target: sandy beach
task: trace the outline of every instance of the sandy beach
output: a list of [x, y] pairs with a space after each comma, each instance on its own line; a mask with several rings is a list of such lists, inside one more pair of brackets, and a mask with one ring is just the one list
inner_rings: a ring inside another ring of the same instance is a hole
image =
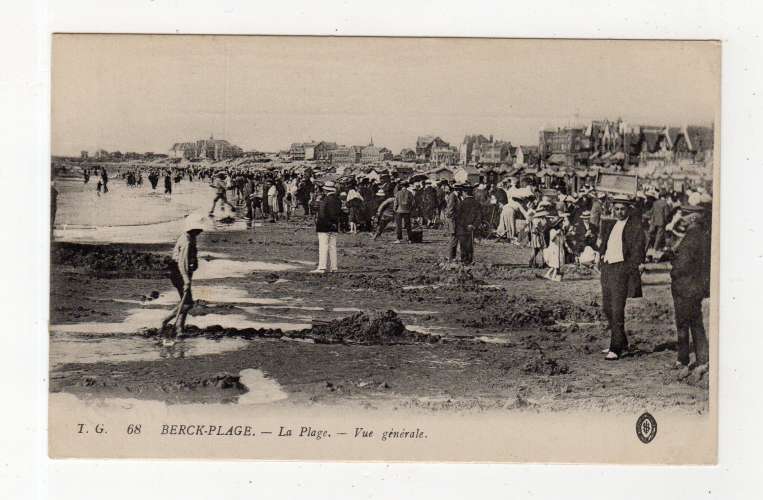
[[[194, 278], [195, 307], [189, 315], [189, 337], [164, 347], [155, 328], [179, 298], [165, 274], [166, 262], [186, 214], [209, 207], [213, 193], [205, 182], [179, 182], [170, 199], [147, 186], [129, 189], [120, 178], [112, 181], [109, 194], [97, 196], [93, 185], [66, 179], [58, 181], [59, 209], [52, 248], [50, 322], [51, 392], [72, 394], [80, 398], [133, 398], [183, 404], [202, 403], [280, 405], [414, 409], [426, 411], [563, 411], [587, 409], [620, 412], [649, 408], [699, 414], [708, 412], [708, 378], [679, 380], [672, 367], [676, 354], [672, 304], [667, 273], [645, 274], [644, 298], [628, 301], [625, 321], [633, 353], [617, 363], [606, 362], [599, 352], [609, 344], [600, 308], [600, 285], [596, 274], [569, 269], [561, 284], [539, 278], [540, 271], [528, 269], [529, 249], [489, 239], [476, 244], [476, 265], [469, 272], [443, 264], [447, 237], [441, 229], [425, 230], [423, 244], [391, 245], [393, 227], [377, 242], [366, 233], [338, 235], [340, 273], [308, 274], [317, 264], [317, 240], [312, 219], [299, 213], [288, 222], [246, 221], [218, 222], [221, 214], [199, 238], [200, 266]], [[392, 342], [330, 330], [334, 328], [353, 328], [384, 312], [405, 332]]]

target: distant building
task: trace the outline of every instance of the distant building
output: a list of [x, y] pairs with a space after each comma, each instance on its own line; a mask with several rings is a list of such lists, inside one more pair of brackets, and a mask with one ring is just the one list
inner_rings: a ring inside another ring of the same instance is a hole
[[400, 160], [404, 162], [415, 162], [416, 160], [416, 152], [413, 150], [409, 148], [403, 148], [400, 153]]
[[[632, 149], [631, 153], [637, 153], [637, 158], [642, 165], [663, 165], [672, 160], [671, 141], [668, 126], [641, 125], [634, 128], [629, 138]], [[635, 158], [630, 159], [635, 162]]]
[[383, 147], [382, 148], [378, 147], [372, 143], [361, 150], [361, 162], [366, 164], [371, 163], [378, 163], [391, 160], [393, 156], [392, 152], [388, 149]]
[[686, 126], [682, 127], [673, 127], [668, 130], [668, 134], [671, 141], [673, 157], [674, 161], [681, 163], [687, 162], [694, 163], [704, 162], [709, 164], [712, 160], [714, 145], [714, 128], [703, 126]]
[[310, 141], [312, 142], [292, 143], [289, 150], [289, 157], [294, 160], [319, 161], [330, 161], [331, 152], [338, 147], [336, 143], [322, 141], [318, 142]]
[[230, 158], [236, 158], [243, 155], [243, 150], [239, 147], [230, 143], [226, 140], [220, 139], [215, 139], [211, 135], [210, 138], [198, 140], [194, 142], [182, 142], [173, 144], [169, 150], [169, 157], [176, 159], [207, 159], [217, 161]]
[[483, 144], [492, 142], [492, 135], [490, 139], [481, 134], [476, 135], [466, 135], [459, 148], [459, 163], [464, 165], [478, 161], [478, 160], [474, 155], [476, 150], [478, 157], [479, 147]]
[[305, 160], [305, 148], [304, 143], [292, 143], [289, 149], [289, 157], [293, 160]]
[[538, 146], [519, 145], [521, 146], [514, 148], [513, 154], [514, 164], [518, 166], [532, 165], [536, 165], [538, 160]]
[[169, 153], [170, 158], [192, 159], [197, 157], [196, 148], [195, 144], [190, 142], [185, 142], [181, 143], [176, 143], [170, 148]]
[[416, 159], [420, 162], [430, 162], [431, 152], [433, 147], [446, 147], [450, 145], [447, 142], [436, 136], [421, 136], [417, 138], [416, 149]]
[[337, 149], [338, 145], [334, 142], [328, 142], [322, 141], [315, 145], [314, 150], [314, 159], [317, 161], [330, 161], [331, 155], [332, 152]]
[[433, 145], [430, 152], [429, 162], [434, 165], [454, 165], [458, 163], [459, 155], [457, 148], [449, 145], [443, 146], [439, 146]]
[[310, 161], [315, 159], [315, 150], [317, 143], [312, 142], [308, 143], [302, 143], [303, 156], [301, 159]]
[[581, 163], [586, 164], [590, 156], [590, 141], [586, 134], [586, 128], [578, 127], [567, 127], [554, 130], [542, 130], [539, 134], [539, 149], [541, 152], [541, 159], [550, 165], [554, 165], [566, 167], [573, 167]]
[[361, 152], [363, 148], [356, 146], [339, 146], [335, 149], [330, 151], [330, 161], [332, 165], [351, 164], [361, 163]]
[[89, 155], [88, 151], [84, 150], [82, 150], [80, 154], [80, 159], [83, 160], [87, 160], [89, 159]]
[[503, 163], [510, 164], [512, 161], [510, 153], [511, 144], [508, 142], [496, 141], [479, 145], [479, 153], [478, 160], [480, 164], [491, 165], [498, 165]]
[[[714, 146], [714, 128], [706, 126], [694, 126], [672, 127], [665, 125], [630, 125], [619, 119], [615, 121], [605, 120], [594, 120], [586, 128], [572, 127], [540, 130], [537, 157], [548, 165], [571, 167], [591, 165], [595, 164], [606, 165], [618, 164], [624, 167], [635, 164], [646, 166], [662, 166], [674, 163], [707, 164], [712, 161]], [[522, 145], [513, 153], [516, 164], [536, 164], [538, 160], [529, 160], [527, 156], [531, 149]]]
[[232, 158], [237, 158], [243, 155], [243, 150], [239, 146], [233, 145], [226, 140], [222, 139], [215, 139], [211, 135], [209, 139], [196, 140], [196, 158], [212, 160], [217, 161]]

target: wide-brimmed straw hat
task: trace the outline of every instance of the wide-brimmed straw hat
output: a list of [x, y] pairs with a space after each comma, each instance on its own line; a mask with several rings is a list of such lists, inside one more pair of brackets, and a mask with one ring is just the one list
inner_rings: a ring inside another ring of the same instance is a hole
[[611, 199], [613, 204], [619, 204], [630, 205], [634, 202], [633, 201], [629, 196], [621, 194], [615, 194], [617, 195], [613, 195]]

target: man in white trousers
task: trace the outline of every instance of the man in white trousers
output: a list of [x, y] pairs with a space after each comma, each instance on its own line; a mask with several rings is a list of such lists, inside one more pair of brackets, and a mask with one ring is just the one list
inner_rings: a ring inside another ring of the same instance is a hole
[[318, 268], [310, 272], [317, 273], [334, 272], [338, 270], [337, 259], [336, 238], [339, 227], [341, 211], [341, 203], [336, 193], [336, 188], [333, 182], [327, 181], [323, 187], [325, 194], [324, 198], [320, 202], [316, 219], [316, 230], [318, 235], [319, 245], [319, 259]]

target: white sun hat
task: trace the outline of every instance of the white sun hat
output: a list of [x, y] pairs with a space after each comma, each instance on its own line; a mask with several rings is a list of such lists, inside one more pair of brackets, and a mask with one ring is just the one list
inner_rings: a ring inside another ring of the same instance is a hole
[[185, 221], [185, 231], [189, 232], [193, 230], [198, 230], [203, 231], [207, 229], [208, 223], [208, 217], [209, 216], [195, 212], [190, 214], [189, 214]]

